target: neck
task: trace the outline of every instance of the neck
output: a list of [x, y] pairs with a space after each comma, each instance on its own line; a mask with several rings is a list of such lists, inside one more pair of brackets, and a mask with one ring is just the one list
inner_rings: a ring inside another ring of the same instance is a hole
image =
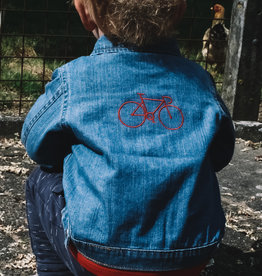
[[220, 23], [223, 24], [224, 22], [224, 12], [217, 12], [216, 14], [215, 12], [214, 18], [212, 22], [212, 26], [213, 26]]
[[98, 39], [103, 35], [105, 34], [97, 27], [92, 31], [92, 32], [94, 36]]

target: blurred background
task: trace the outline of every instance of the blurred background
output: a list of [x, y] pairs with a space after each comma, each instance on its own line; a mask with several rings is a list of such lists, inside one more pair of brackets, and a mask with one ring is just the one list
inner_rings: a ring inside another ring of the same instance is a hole
[[[62, 0], [0, 0], [0, 115], [24, 116], [40, 94], [44, 92], [45, 85], [50, 79], [54, 69], [73, 59], [83, 55], [89, 55], [93, 48], [95, 40], [92, 34], [85, 31], [75, 10], [70, 1]], [[187, 58], [195, 61], [212, 74], [216, 83], [218, 91], [221, 92], [223, 81], [225, 59], [219, 65], [213, 64], [208, 60], [209, 48], [203, 56], [203, 47], [205, 40], [209, 43], [210, 34], [205, 38], [205, 34], [212, 24], [214, 13], [210, 8], [217, 4], [221, 5], [226, 9], [220, 22], [224, 29], [229, 30], [233, 0], [188, 0], [187, 10], [184, 18], [177, 30], [177, 38], [182, 54]], [[219, 51], [226, 52], [227, 40], [223, 29], [211, 34], [217, 43]]]

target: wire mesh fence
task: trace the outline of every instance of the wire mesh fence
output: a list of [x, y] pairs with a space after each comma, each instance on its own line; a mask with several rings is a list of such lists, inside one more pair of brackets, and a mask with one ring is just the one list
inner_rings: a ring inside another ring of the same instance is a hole
[[[92, 50], [95, 43], [95, 39], [92, 34], [85, 31], [75, 10], [70, 1], [62, 0], [40, 0], [36, 1], [32, 0], [0, 0], [0, 114], [19, 116], [24, 116], [35, 101], [44, 91], [45, 84], [51, 80], [53, 70], [71, 60], [83, 55], [89, 55]], [[212, 25], [214, 14], [210, 9], [214, 4], [219, 3], [225, 7], [226, 12], [220, 20], [229, 29], [231, 10], [233, 1], [226, 0], [222, 1], [206, 0], [202, 1], [194, 0], [187, 0], [188, 5], [186, 14], [177, 31], [177, 38], [182, 54], [187, 58], [195, 61], [212, 74], [217, 85], [217, 88], [220, 92], [223, 81], [223, 69], [219, 70], [209, 62], [207, 56], [203, 56], [203, 37], [207, 29]], [[225, 38], [218, 37], [218, 41], [224, 42]], [[222, 42], [221, 48], [226, 47]]]
[[[212, 75], [215, 81], [218, 91], [221, 93], [223, 81], [223, 76], [225, 61], [223, 56], [226, 52], [227, 37], [223, 37], [225, 30], [218, 30], [218, 32], [212, 40], [219, 52], [222, 53], [222, 57], [217, 56], [215, 62], [212, 62], [209, 57], [212, 53], [210, 49], [212, 49], [210, 42], [212, 34], [210, 34], [210, 29], [214, 21], [215, 12], [213, 7], [218, 4], [222, 6], [221, 17], [216, 22], [228, 31], [230, 24], [230, 20], [232, 5], [232, 1], [220, 1], [208, 0], [202, 1], [192, 0], [188, 2], [187, 12], [184, 19], [181, 24], [177, 38], [179, 42], [182, 55], [189, 59], [198, 63]], [[216, 63], [217, 61], [221, 61], [221, 68], [217, 68]]]
[[95, 41], [92, 35], [85, 32], [80, 22], [78, 15], [72, 6], [65, 1], [61, 0], [52, 1], [44, 0], [40, 1], [20, 0], [0, 0], [0, 113], [10, 115], [24, 115], [37, 98], [44, 90], [45, 84], [50, 81], [53, 70], [65, 63], [77, 57], [90, 54]]

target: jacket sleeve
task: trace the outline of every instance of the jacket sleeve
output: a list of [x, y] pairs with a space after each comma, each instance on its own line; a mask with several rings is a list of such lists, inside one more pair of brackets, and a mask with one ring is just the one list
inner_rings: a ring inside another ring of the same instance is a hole
[[233, 125], [231, 120], [227, 117], [223, 117], [221, 121], [219, 129], [214, 138], [213, 142], [211, 146], [211, 157], [214, 169], [217, 172], [223, 169], [230, 161], [232, 157], [234, 152], [235, 138]]
[[29, 112], [25, 120], [22, 130], [21, 139], [30, 158], [39, 164], [47, 168], [61, 170], [64, 158], [70, 151], [72, 140], [72, 134], [69, 128], [66, 127], [64, 121], [64, 117], [66, 110], [66, 105], [67, 91], [65, 84], [62, 80], [61, 72], [57, 69], [53, 74], [51, 82], [46, 85], [46, 89], [44, 94], [40, 96]]
[[[234, 152], [235, 142], [235, 134], [234, 125], [229, 112], [223, 101], [216, 91], [216, 96], [217, 100], [220, 110], [220, 119], [218, 124], [218, 128], [215, 136], [212, 142], [210, 150], [211, 156], [211, 160], [213, 164], [214, 170], [217, 172], [223, 169], [229, 163], [232, 158]], [[213, 77], [212, 80], [214, 85]]]

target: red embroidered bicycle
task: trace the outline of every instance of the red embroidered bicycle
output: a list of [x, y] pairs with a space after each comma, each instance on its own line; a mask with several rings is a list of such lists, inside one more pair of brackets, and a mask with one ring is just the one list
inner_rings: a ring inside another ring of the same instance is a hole
[[[137, 128], [143, 125], [146, 119], [155, 124], [155, 114], [158, 110], [158, 118], [161, 124], [166, 128], [170, 130], [176, 130], [181, 128], [184, 122], [184, 117], [182, 111], [176, 106], [171, 104], [173, 101], [171, 97], [167, 96], [162, 96], [162, 99], [157, 99], [145, 98], [143, 97], [144, 93], [136, 93], [139, 95], [141, 102], [131, 101], [126, 102], [121, 105], [118, 111], [118, 117], [121, 123], [127, 127], [133, 128]], [[159, 104], [153, 112], [148, 112], [145, 101], [149, 101], [160, 102]]]

